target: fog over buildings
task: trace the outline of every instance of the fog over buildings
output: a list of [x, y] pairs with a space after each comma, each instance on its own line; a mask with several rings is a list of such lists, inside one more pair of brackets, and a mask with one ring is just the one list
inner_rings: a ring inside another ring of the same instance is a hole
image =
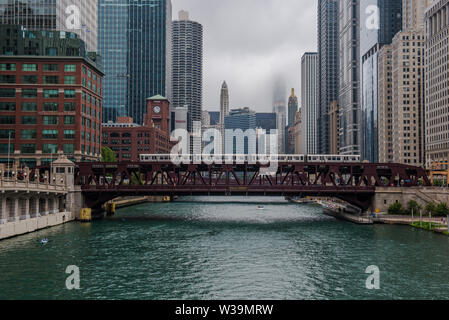
[[296, 88], [299, 93], [300, 83], [300, 58], [306, 51], [315, 51], [317, 46], [316, 17], [317, 1], [277, 0], [244, 0], [209, 1], [203, 0], [172, 0], [174, 19], [180, 10], [185, 10], [190, 12], [191, 19], [200, 22], [204, 27], [204, 89], [203, 110], [218, 111], [220, 104], [220, 91], [224, 78], [232, 91], [231, 108], [249, 107], [257, 112], [272, 112], [273, 102], [274, 83], [278, 74], [284, 75], [285, 89], [283, 100], [287, 103], [290, 88]]

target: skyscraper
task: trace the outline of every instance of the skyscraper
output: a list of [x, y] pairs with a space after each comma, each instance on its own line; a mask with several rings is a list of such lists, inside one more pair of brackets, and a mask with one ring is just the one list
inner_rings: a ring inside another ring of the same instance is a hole
[[318, 94], [317, 96], [318, 82], [317, 73], [318, 53], [306, 53], [302, 56], [301, 63], [301, 97], [302, 119], [302, 148], [306, 154], [317, 154], [317, 123], [318, 125], [317, 117], [318, 113], [317, 108], [317, 102]]
[[295, 92], [294, 88], [292, 88], [291, 95], [289, 98], [288, 105], [288, 126], [290, 127], [295, 123], [295, 119], [296, 113], [298, 110], [298, 99], [296, 95], [295, 96]]
[[287, 141], [286, 137], [288, 136], [286, 128], [287, 124], [287, 91], [284, 79], [278, 75], [275, 79], [273, 90], [273, 111], [276, 115], [277, 128], [278, 140], [278, 154], [285, 154], [286, 150]]
[[378, 65], [378, 87], [379, 157], [379, 162], [389, 162], [419, 165], [425, 164], [424, 155], [424, 36], [423, 14], [429, 0], [410, 0], [403, 2], [403, 30], [395, 35], [391, 45], [385, 45], [379, 50]]
[[73, 0], [0, 0], [0, 24], [19, 24], [30, 30], [55, 30], [72, 32], [78, 34], [86, 44], [88, 51], [97, 51], [97, 43], [98, 37], [97, 33], [98, 15], [98, 6], [97, 1]]
[[339, 105], [340, 121], [339, 138], [340, 154], [345, 155], [360, 155], [360, 57], [359, 50], [360, 36], [359, 32], [360, 18], [360, 0], [341, 0], [339, 7]]
[[278, 137], [278, 154], [284, 154], [286, 150], [286, 123], [287, 119], [286, 104], [285, 102], [280, 101], [274, 103], [273, 111], [276, 115], [276, 121], [277, 125], [276, 125]]
[[217, 153], [225, 153], [225, 141], [226, 143], [225, 136], [225, 118], [229, 115], [230, 111], [229, 89], [226, 83], [226, 81], [224, 81], [221, 88], [220, 99], [220, 119], [219, 126], [221, 133], [222, 137], [222, 141], [221, 145], [216, 146], [221, 151]]
[[434, 0], [408, 0], [402, 1], [403, 7], [402, 14], [403, 16], [402, 21], [403, 23], [402, 30], [425, 30], [425, 12], [427, 8], [432, 2]]
[[173, 21], [172, 28], [172, 107], [174, 108], [187, 106], [188, 110], [188, 131], [192, 133], [194, 121], [201, 121], [202, 115], [202, 102], [203, 60], [203, 28], [200, 23], [189, 20], [188, 12], [182, 10], [179, 14], [179, 20]]
[[220, 99], [220, 123], [224, 128], [225, 118], [228, 114], [229, 115], [230, 108], [229, 95], [229, 90], [225, 80], [222, 85]]
[[394, 35], [401, 30], [402, 24], [402, 1], [394, 0], [361, 0], [360, 5], [360, 15], [362, 23], [360, 23], [360, 43], [361, 65], [361, 154], [363, 160], [367, 160], [371, 162], [378, 162], [378, 60], [379, 50], [386, 44], [391, 44]]
[[139, 124], [143, 123], [144, 116], [146, 112], [146, 99], [152, 96], [161, 95], [171, 99], [171, 0], [99, 0], [99, 52], [102, 57], [105, 72], [104, 85], [104, 93], [103, 118], [105, 122], [111, 120], [115, 122], [117, 116], [130, 116]]
[[318, 153], [323, 154], [330, 154], [330, 137], [329, 112], [332, 101], [338, 100], [338, 55], [339, 41], [338, 18], [338, 6], [339, 0], [318, 0], [318, 66], [317, 70], [318, 78], [318, 125], [317, 130], [318, 136], [317, 140], [318, 146]]
[[449, 158], [449, 102], [448, 79], [448, 64], [449, 20], [449, 0], [437, 0], [426, 12], [425, 20], [426, 24], [425, 61], [425, 94], [426, 138], [426, 164], [428, 169], [433, 162], [443, 161], [447, 162]]

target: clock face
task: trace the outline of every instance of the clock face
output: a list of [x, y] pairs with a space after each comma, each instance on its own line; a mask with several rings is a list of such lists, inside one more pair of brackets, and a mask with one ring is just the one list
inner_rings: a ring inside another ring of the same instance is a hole
[[154, 113], [159, 114], [161, 112], [161, 108], [159, 106], [155, 106], [153, 109]]

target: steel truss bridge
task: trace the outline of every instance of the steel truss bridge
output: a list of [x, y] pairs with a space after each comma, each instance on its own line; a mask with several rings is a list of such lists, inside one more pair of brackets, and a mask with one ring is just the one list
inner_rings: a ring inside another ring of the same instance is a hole
[[364, 210], [369, 209], [376, 187], [411, 187], [420, 185], [429, 186], [430, 182], [424, 168], [398, 164], [338, 163], [281, 162], [277, 163], [277, 171], [270, 175], [266, 174], [267, 165], [243, 163], [223, 164], [174, 164], [170, 161], [162, 161], [157, 163], [139, 162], [99, 163], [76, 163], [75, 172], [75, 184], [80, 186], [87, 206], [91, 208], [99, 208], [108, 201], [121, 196], [160, 195], [169, 196], [198, 195], [227, 195], [306, 196], [337, 197]]

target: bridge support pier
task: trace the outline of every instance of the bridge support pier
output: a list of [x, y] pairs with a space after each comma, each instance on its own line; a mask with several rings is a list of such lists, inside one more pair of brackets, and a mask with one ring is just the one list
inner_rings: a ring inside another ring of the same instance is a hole
[[115, 215], [116, 211], [116, 204], [112, 201], [105, 203], [105, 209], [108, 216], [111, 216]]

